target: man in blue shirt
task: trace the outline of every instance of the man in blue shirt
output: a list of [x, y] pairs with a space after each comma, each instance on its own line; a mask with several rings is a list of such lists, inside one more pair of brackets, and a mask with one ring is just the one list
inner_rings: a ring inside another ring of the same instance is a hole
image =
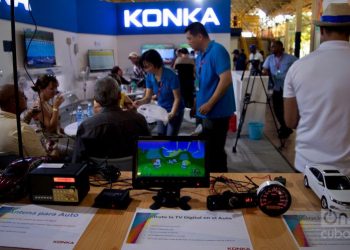
[[223, 46], [211, 40], [204, 26], [199, 21], [191, 24], [185, 29], [186, 37], [190, 46], [196, 51], [198, 51], [198, 55], [196, 59], [196, 77], [199, 83], [199, 89], [196, 96], [196, 115], [202, 119], [203, 130], [202, 134], [207, 137], [208, 153], [208, 162], [211, 172], [227, 172], [227, 157], [224, 149], [229, 122], [230, 117], [235, 110], [235, 105], [232, 81], [230, 68], [230, 59], [229, 54]]
[[284, 81], [287, 73], [290, 67], [298, 58], [292, 55], [290, 55], [284, 52], [283, 43], [280, 41], [273, 41], [271, 44], [271, 50], [272, 54], [267, 57], [263, 65], [263, 74], [270, 76], [270, 80], [273, 84], [273, 93], [272, 98], [274, 111], [277, 119], [280, 124], [280, 127], [278, 131], [278, 136], [283, 139], [288, 138], [293, 131], [293, 130], [287, 127], [284, 118], [283, 97], [283, 93]]

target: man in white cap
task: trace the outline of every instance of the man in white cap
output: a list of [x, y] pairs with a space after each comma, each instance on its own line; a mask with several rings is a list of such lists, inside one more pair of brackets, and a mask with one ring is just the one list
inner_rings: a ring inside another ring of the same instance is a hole
[[331, 3], [325, 10], [320, 21], [314, 21], [314, 24], [320, 27], [321, 37], [321, 44], [319, 48], [307, 56], [295, 62], [288, 71], [284, 85], [284, 101], [285, 119], [288, 127], [297, 129], [295, 167], [299, 171], [303, 172], [307, 164], [312, 163], [326, 164], [336, 166], [343, 174], [350, 175], [350, 110], [349, 106], [350, 92], [350, 46], [349, 42], [350, 30], [350, 5], [346, 3]]
[[133, 70], [134, 76], [130, 79], [136, 81], [138, 87], [145, 87], [145, 73], [142, 68], [139, 62], [140, 60], [140, 56], [135, 52], [130, 52], [128, 58], [132, 63], [133, 65]]

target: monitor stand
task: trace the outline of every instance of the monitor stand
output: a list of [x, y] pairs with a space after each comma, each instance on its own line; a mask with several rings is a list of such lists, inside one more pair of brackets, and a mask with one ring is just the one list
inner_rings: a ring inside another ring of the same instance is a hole
[[180, 197], [180, 189], [162, 189], [158, 191], [157, 195], [152, 197], [154, 201], [154, 202], [150, 207], [150, 209], [155, 210], [156, 210], [162, 207], [166, 207], [170, 208], [179, 207], [183, 210], [190, 210], [191, 208], [188, 202], [191, 198], [190, 196], [186, 196]]

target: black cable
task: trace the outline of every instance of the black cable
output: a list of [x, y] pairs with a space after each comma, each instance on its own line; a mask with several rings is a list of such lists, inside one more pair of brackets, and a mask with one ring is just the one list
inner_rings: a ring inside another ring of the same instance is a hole
[[[33, 86], [36, 87], [35, 83], [27, 68], [27, 64], [28, 54], [30, 47], [37, 33], [37, 24], [32, 12], [32, 10], [30, 7], [28, 12], [33, 22], [34, 28], [34, 32], [33, 32], [28, 44], [26, 47], [26, 54], [23, 60], [23, 66], [25, 71]], [[40, 89], [38, 92], [39, 103], [42, 117], [43, 122], [42, 122], [41, 126], [42, 132], [45, 138], [45, 135], [43, 131], [45, 128], [45, 121], [43, 109], [43, 106], [40, 94]], [[30, 0], [28, 0], [28, 6], [30, 6]]]
[[[249, 182], [245, 181], [234, 180], [223, 176], [215, 177], [211, 176], [212, 180], [210, 182], [210, 190], [216, 192], [214, 193], [218, 193], [215, 188], [215, 184], [219, 182], [224, 184], [228, 187], [234, 192], [238, 193], [245, 192], [255, 192], [258, 186], [250, 179], [249, 178], [250, 181]], [[231, 184], [233, 184], [236, 190], [233, 189], [230, 185]], [[253, 186], [254, 187], [249, 187], [249, 186]], [[244, 189], [243, 191], [240, 189]], [[246, 178], [248, 178], [247, 175]]]
[[11, 20], [11, 34], [12, 42], [11, 40], [12, 52], [12, 61], [13, 71], [14, 89], [15, 93], [16, 115], [16, 122], [17, 132], [18, 146], [18, 150], [19, 156], [24, 160], [23, 145], [21, 129], [20, 111], [19, 102], [19, 93], [18, 82], [17, 61], [16, 40], [15, 21], [14, 0], [11, 0], [10, 12]]
[[247, 178], [252, 184], [253, 185], [257, 188], [260, 187], [254, 182], [253, 181], [253, 180], [247, 176], [244, 177]]
[[[26, 47], [26, 54], [23, 60], [23, 66], [25, 71], [33, 86], [36, 87], [35, 83], [27, 68], [28, 53], [31, 45], [37, 33], [38, 29], [38, 27], [31, 8], [30, 7], [28, 12], [30, 16], [34, 26], [34, 31]], [[45, 118], [43, 108], [43, 104], [42, 99], [40, 93], [40, 89], [38, 89], [38, 94], [39, 102], [41, 113], [42, 119], [42, 123], [40, 122], [39, 121], [42, 132], [42, 134], [45, 139], [49, 139], [44, 132], [45, 128]], [[69, 138], [68, 138], [66, 146], [66, 150], [65, 151], [67, 156], [69, 143]], [[28, 0], [28, 6], [30, 6], [30, 0]]]
[[107, 159], [99, 163], [93, 160], [89, 159], [88, 163], [87, 163], [89, 167], [89, 171], [91, 175], [99, 175], [104, 180], [108, 182], [103, 185], [108, 184], [109, 184], [111, 190], [113, 183], [114, 183], [118, 182], [119, 178], [121, 175], [120, 169], [112, 165], [109, 165]]
[[[37, 24], [33, 15], [31, 8], [30, 7], [28, 12], [33, 22], [34, 26], [34, 32], [27, 46], [26, 47], [26, 55], [23, 62], [24, 69], [26, 73], [31, 81], [33, 85], [34, 87], [35, 85], [35, 84], [30, 74], [27, 69], [26, 62], [26, 61], [28, 57], [28, 52], [30, 48], [30, 46], [37, 32]], [[30, 6], [30, 0], [28, 0], [28, 6]]]

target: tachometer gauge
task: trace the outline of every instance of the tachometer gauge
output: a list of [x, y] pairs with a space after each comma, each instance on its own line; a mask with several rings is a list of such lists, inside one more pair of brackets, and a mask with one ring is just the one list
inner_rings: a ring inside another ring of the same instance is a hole
[[276, 181], [266, 181], [260, 185], [257, 191], [258, 203], [259, 208], [266, 214], [270, 216], [278, 216], [286, 212], [289, 208], [291, 204], [291, 196], [289, 192], [280, 182]]

